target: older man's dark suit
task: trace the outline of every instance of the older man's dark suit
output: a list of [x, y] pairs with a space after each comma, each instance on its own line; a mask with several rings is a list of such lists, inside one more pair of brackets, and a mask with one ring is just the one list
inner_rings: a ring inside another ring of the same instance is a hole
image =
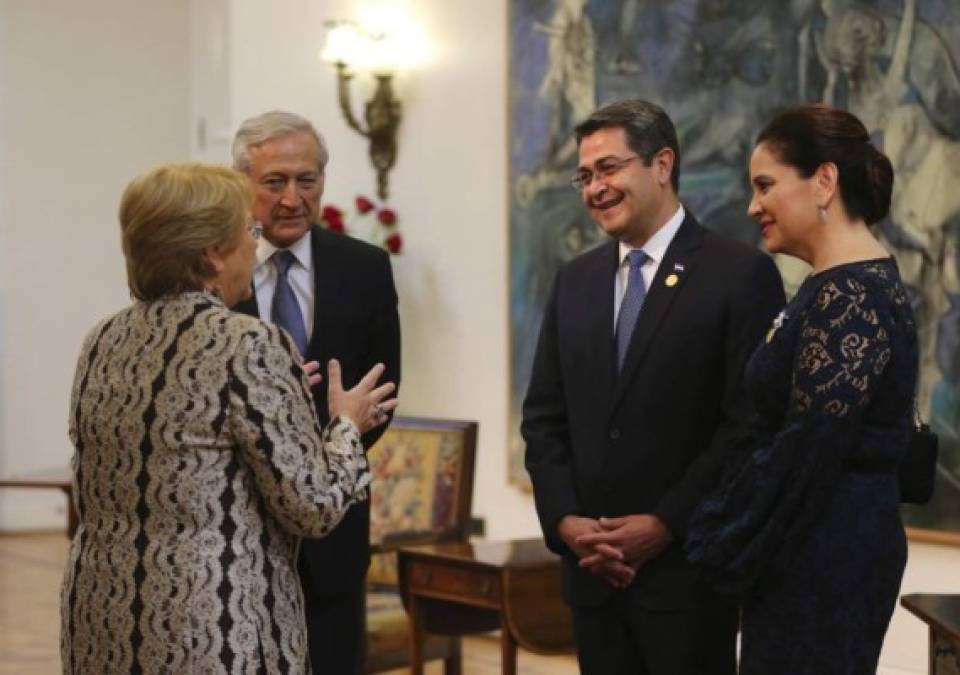
[[[317, 227], [312, 227], [312, 261], [314, 273], [314, 326], [304, 361], [318, 360], [327, 383], [327, 363], [332, 357], [340, 360], [344, 388], [352, 387], [375, 363], [383, 363], [386, 369], [381, 381], [400, 382], [400, 332], [396, 293], [388, 255], [381, 248]], [[314, 673], [354, 673], [362, 660], [364, 581], [370, 558], [369, 537], [370, 510], [368, 501], [351, 508], [334, 531], [324, 539], [305, 539], [301, 544], [299, 566], [305, 597], [311, 658]], [[329, 420], [326, 385], [314, 391], [317, 413], [325, 426]], [[386, 429], [385, 424], [363, 436], [364, 447], [369, 448]], [[238, 311], [258, 316], [256, 296], [236, 307]]]
[[[537, 509], [548, 547], [564, 557], [564, 598], [576, 609], [624, 602], [648, 611], [684, 612], [700, 605], [718, 609], [714, 647], [704, 643], [697, 648], [719, 652], [703, 661], [718, 664], [705, 672], [731, 672], [735, 617], [698, 583], [696, 569], [686, 562], [680, 546], [688, 518], [714, 479], [723, 446], [749, 414], [740, 384], [745, 362], [784, 303], [782, 280], [768, 255], [705, 230], [688, 214], [668, 249], [651, 284], [620, 374], [616, 369], [614, 336], [614, 279], [619, 260], [617, 242], [609, 242], [574, 259], [560, 270], [545, 312], [530, 384], [523, 408], [522, 432], [527, 444], [526, 465], [532, 479]], [[620, 592], [576, 565], [577, 560], [558, 535], [557, 524], [568, 513], [595, 518], [646, 513], [658, 514], [678, 540], [662, 554], [642, 567], [630, 588]], [[665, 654], [685, 646], [677, 644], [667, 621], [662, 635], [651, 636]], [[667, 664], [650, 672], [680, 673]]]

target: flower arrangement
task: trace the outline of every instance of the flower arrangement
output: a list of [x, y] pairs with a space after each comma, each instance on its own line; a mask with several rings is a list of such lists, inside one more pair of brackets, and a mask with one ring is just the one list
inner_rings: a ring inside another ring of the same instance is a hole
[[399, 255], [403, 248], [403, 239], [398, 228], [396, 211], [388, 207], [376, 205], [371, 199], [361, 195], [355, 198], [355, 212], [347, 221], [343, 210], [332, 204], [325, 205], [321, 211], [321, 224], [332, 232], [347, 234], [366, 240], [385, 249], [393, 255]]

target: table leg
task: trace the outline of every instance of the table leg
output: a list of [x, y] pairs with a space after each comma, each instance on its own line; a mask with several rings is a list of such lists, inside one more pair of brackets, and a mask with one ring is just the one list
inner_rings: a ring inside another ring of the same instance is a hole
[[501, 651], [502, 671], [503, 675], [516, 675], [517, 671], [517, 644], [513, 637], [508, 624], [505, 613], [501, 612]]
[[409, 597], [409, 614], [411, 633], [411, 675], [423, 675], [424, 661], [424, 636], [422, 612], [415, 594], [411, 593]]
[[462, 638], [459, 636], [449, 638], [453, 645], [450, 655], [444, 661], [444, 675], [462, 675]]

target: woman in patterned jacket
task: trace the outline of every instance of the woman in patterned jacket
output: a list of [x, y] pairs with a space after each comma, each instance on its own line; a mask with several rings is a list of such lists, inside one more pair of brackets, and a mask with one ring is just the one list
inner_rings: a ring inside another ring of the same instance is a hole
[[875, 672], [885, 632], [893, 612], [906, 559], [905, 536], [898, 509], [899, 494], [896, 469], [905, 452], [912, 416], [918, 364], [917, 337], [912, 311], [895, 262], [868, 228], [886, 215], [891, 201], [893, 171], [889, 160], [873, 146], [864, 125], [851, 113], [819, 103], [786, 109], [761, 132], [749, 166], [754, 193], [748, 212], [758, 220], [768, 250], [790, 254], [807, 262], [813, 269], [747, 363], [744, 382], [756, 414], [731, 457], [719, 486], [694, 512], [685, 547], [691, 559], [702, 564], [718, 586], [742, 595], [742, 631], [741, 675], [864, 675]]
[[258, 229], [250, 220], [251, 192], [247, 178], [226, 168], [190, 164], [162, 166], [132, 181], [123, 195], [119, 215], [128, 280], [135, 304], [96, 325], [83, 344], [73, 387], [69, 430], [73, 445], [74, 492], [80, 523], [72, 544], [63, 587], [61, 633], [63, 672], [72, 674], [155, 673], [309, 673], [302, 599], [295, 563], [300, 536], [320, 537], [329, 532], [353, 503], [365, 499], [369, 476], [359, 434], [383, 423], [397, 400], [386, 400], [393, 384], [374, 387], [383, 367], [377, 365], [354, 389], [343, 391], [336, 361], [329, 369], [330, 425], [322, 431], [311, 401], [310, 385], [318, 383], [317, 364], [304, 364], [282, 329], [228, 309], [251, 293]]

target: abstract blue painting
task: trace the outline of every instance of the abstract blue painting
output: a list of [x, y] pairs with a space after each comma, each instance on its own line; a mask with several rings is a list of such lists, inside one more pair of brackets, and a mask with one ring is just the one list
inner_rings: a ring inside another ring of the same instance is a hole
[[[538, 0], [511, 0], [509, 73], [511, 414], [510, 479], [527, 487], [518, 414], [528, 380], [542, 313], [555, 273], [564, 262], [601, 241], [604, 236], [589, 219], [569, 181], [578, 160], [571, 129], [599, 105], [621, 98], [647, 98], [665, 107], [677, 127], [681, 150], [680, 196], [685, 205], [709, 228], [751, 243], [758, 243], [757, 227], [745, 214], [750, 192], [747, 166], [755, 135], [780, 107], [799, 101], [826, 101], [857, 113], [893, 161], [897, 177], [891, 214], [876, 230], [896, 257], [914, 302], [922, 345], [919, 409], [942, 438], [935, 502], [903, 511], [908, 524], [925, 529], [960, 533], [960, 272], [960, 2], [954, 0]], [[788, 260], [778, 260], [789, 291], [797, 286], [807, 271]]]

